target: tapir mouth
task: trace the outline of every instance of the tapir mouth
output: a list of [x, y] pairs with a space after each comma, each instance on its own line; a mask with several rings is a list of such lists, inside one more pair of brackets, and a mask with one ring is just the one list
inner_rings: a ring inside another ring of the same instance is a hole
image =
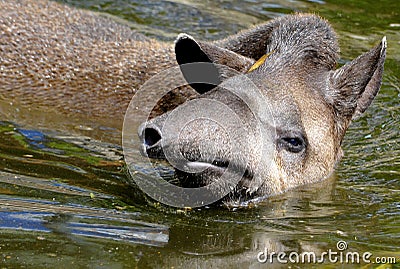
[[192, 161], [188, 161], [186, 164], [187, 167], [193, 169], [211, 169], [215, 170], [222, 171], [222, 172], [229, 167], [229, 161], [220, 159], [221, 160], [214, 160], [210, 162], [206, 161], [198, 161], [200, 160]]
[[[253, 175], [250, 169], [241, 165], [237, 164], [233, 161], [229, 161], [225, 159], [215, 159], [211, 161], [205, 160], [188, 161], [184, 164], [185, 170], [176, 169], [177, 174], [184, 188], [185, 187], [203, 187], [215, 181], [225, 173], [229, 172], [241, 176], [242, 178], [251, 179]], [[191, 169], [193, 171], [202, 171], [197, 173], [190, 173]]]
[[[178, 186], [189, 188], [197, 188], [204, 187], [223, 178], [227, 179], [227, 177], [223, 177], [223, 173], [228, 173], [228, 179], [230, 174], [234, 178], [237, 176], [241, 176], [240, 180], [235, 187], [231, 189], [231, 192], [222, 197], [216, 204], [223, 204], [228, 207], [232, 206], [235, 207], [245, 205], [245, 202], [253, 200], [255, 195], [248, 192], [248, 185], [253, 178], [254, 174], [250, 168], [243, 168], [243, 166], [234, 164], [234, 161], [228, 161], [224, 159], [218, 159], [213, 161], [202, 161], [198, 160], [194, 161], [189, 161], [185, 164], [187, 168], [192, 169], [203, 170], [202, 172], [194, 174], [179, 170], [176, 170], [176, 174], [179, 180]], [[232, 175], [233, 172], [236, 175]]]
[[[216, 204], [224, 204], [228, 206], [233, 205], [238, 206], [244, 201], [252, 200], [254, 195], [248, 194], [245, 181], [251, 181], [255, 173], [247, 165], [245, 166], [238, 162], [232, 159], [215, 157], [212, 159], [206, 159], [196, 155], [197, 158], [189, 158], [182, 160], [184, 169], [179, 169], [175, 168], [175, 174], [177, 181], [174, 180], [172, 183], [185, 188], [197, 188], [204, 187], [218, 180], [224, 173], [231, 172], [235, 173], [237, 175], [241, 176], [241, 179], [236, 186], [229, 194], [221, 198]], [[167, 160], [162, 150], [142, 152], [146, 156], [153, 159], [160, 159]], [[190, 173], [189, 170], [196, 171], [202, 171], [197, 173]]]

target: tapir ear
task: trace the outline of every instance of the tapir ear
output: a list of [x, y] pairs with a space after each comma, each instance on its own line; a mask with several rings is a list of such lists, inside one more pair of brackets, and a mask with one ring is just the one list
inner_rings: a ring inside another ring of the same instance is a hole
[[[186, 34], [180, 34], [175, 42], [175, 49], [176, 59], [186, 80], [198, 93], [202, 94], [214, 88], [227, 78], [234, 75], [233, 70], [237, 73], [243, 73], [249, 69], [254, 62], [254, 60], [240, 55], [233, 52], [210, 43], [200, 42], [197, 41], [192, 37]], [[227, 68], [222, 68], [222, 66], [229, 67]], [[202, 63], [197, 65], [196, 63]]]
[[326, 94], [327, 101], [333, 105], [340, 115], [346, 118], [356, 118], [366, 110], [372, 102], [379, 90], [381, 85], [385, 58], [386, 56], [386, 37], [384, 37], [379, 45], [340, 68], [332, 72], [329, 79], [330, 81], [330, 90]]

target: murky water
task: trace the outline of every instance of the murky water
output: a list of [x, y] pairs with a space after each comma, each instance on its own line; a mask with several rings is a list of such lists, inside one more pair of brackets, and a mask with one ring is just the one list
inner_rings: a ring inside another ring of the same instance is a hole
[[[256, 0], [236, 1], [202, 1], [180, 0], [160, 2], [152, 1], [79, 1], [67, 0], [71, 5], [111, 14], [130, 22], [131, 26], [151, 36], [170, 41], [180, 32], [187, 32], [201, 39], [217, 39], [257, 23], [295, 11], [316, 12], [330, 21], [339, 33], [343, 63], [370, 49], [386, 34], [388, 41], [388, 51], [382, 88], [377, 98], [362, 118], [353, 123], [344, 140], [345, 156], [332, 178], [320, 183], [302, 187], [265, 201], [255, 207], [230, 211], [223, 208], [205, 208], [189, 211], [171, 209], [150, 201], [136, 188], [130, 185], [118, 140], [120, 135], [116, 129], [99, 126], [88, 126], [83, 119], [73, 121], [63, 120], [63, 125], [79, 131], [79, 136], [63, 131], [59, 120], [44, 118], [48, 125], [43, 129], [40, 119], [44, 116], [1, 102], [0, 135], [0, 268], [251, 268], [265, 268], [269, 265], [257, 262], [257, 254], [266, 248], [270, 251], [311, 251], [321, 253], [330, 249], [337, 251], [337, 241], [346, 241], [349, 251], [362, 253], [368, 251], [375, 257], [396, 257], [400, 265], [400, 116], [400, 5], [398, 1], [260, 1]], [[314, 266], [342, 266], [339, 262]], [[23, 117], [12, 117], [17, 110]], [[274, 263], [275, 268], [289, 265]], [[290, 264], [301, 269], [302, 264]], [[48, 123], [54, 122], [53, 129]]]

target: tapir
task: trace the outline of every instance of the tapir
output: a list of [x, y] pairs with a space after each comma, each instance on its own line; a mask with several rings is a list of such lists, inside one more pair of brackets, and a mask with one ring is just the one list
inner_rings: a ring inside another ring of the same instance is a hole
[[181, 186], [189, 188], [197, 188], [216, 183], [231, 189], [225, 200], [238, 201], [275, 195], [298, 186], [319, 181], [328, 178], [343, 155], [341, 147], [342, 141], [352, 119], [356, 118], [366, 110], [378, 92], [381, 85], [386, 48], [386, 39], [368, 52], [338, 68], [339, 50], [336, 36], [328, 22], [316, 15], [304, 14], [294, 14], [281, 17], [216, 42], [198, 41], [186, 33], [179, 35], [175, 43], [176, 59], [187, 82], [198, 92], [198, 96], [168, 112], [145, 122], [138, 130], [143, 152], [152, 158], [166, 159], [174, 164]]
[[[91, 120], [108, 118], [121, 124], [130, 100], [145, 81], [163, 70], [178, 65], [188, 86], [175, 89], [169, 100], [161, 102], [168, 109], [156, 108], [156, 113], [140, 126], [138, 132], [143, 154], [151, 158], [174, 160], [179, 185], [190, 189], [216, 183], [228, 185], [232, 189], [225, 199], [240, 200], [276, 195], [298, 186], [323, 180], [330, 176], [342, 156], [341, 144], [351, 121], [361, 115], [370, 105], [380, 89], [386, 52], [386, 38], [374, 48], [342, 66], [338, 67], [339, 49], [336, 35], [329, 23], [317, 15], [297, 13], [280, 17], [220, 40], [209, 42], [197, 40], [188, 34], [180, 34], [174, 43], [162, 42], [133, 31], [127, 26], [95, 13], [81, 10], [47, 0], [6, 1], [0, 1], [0, 95], [2, 100], [69, 116], [82, 115]], [[228, 182], [231, 177], [235, 184]]]

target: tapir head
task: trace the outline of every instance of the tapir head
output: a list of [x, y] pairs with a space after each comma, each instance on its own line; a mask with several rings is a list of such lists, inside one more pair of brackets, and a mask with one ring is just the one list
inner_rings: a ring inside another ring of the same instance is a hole
[[327, 22], [314, 15], [297, 14], [283, 17], [215, 43], [200, 42], [185, 34], [179, 35], [175, 45], [176, 58], [184, 77], [200, 95], [171, 111], [142, 124], [139, 131], [144, 151], [149, 157], [173, 159], [180, 184], [185, 187], [199, 187], [218, 181], [224, 173], [239, 178], [227, 197], [238, 200], [277, 194], [296, 186], [321, 180], [329, 176], [342, 155], [341, 144], [345, 133], [352, 119], [358, 116], [368, 108], [380, 88], [386, 49], [385, 39], [376, 47], [336, 70], [339, 51], [335, 34]]

